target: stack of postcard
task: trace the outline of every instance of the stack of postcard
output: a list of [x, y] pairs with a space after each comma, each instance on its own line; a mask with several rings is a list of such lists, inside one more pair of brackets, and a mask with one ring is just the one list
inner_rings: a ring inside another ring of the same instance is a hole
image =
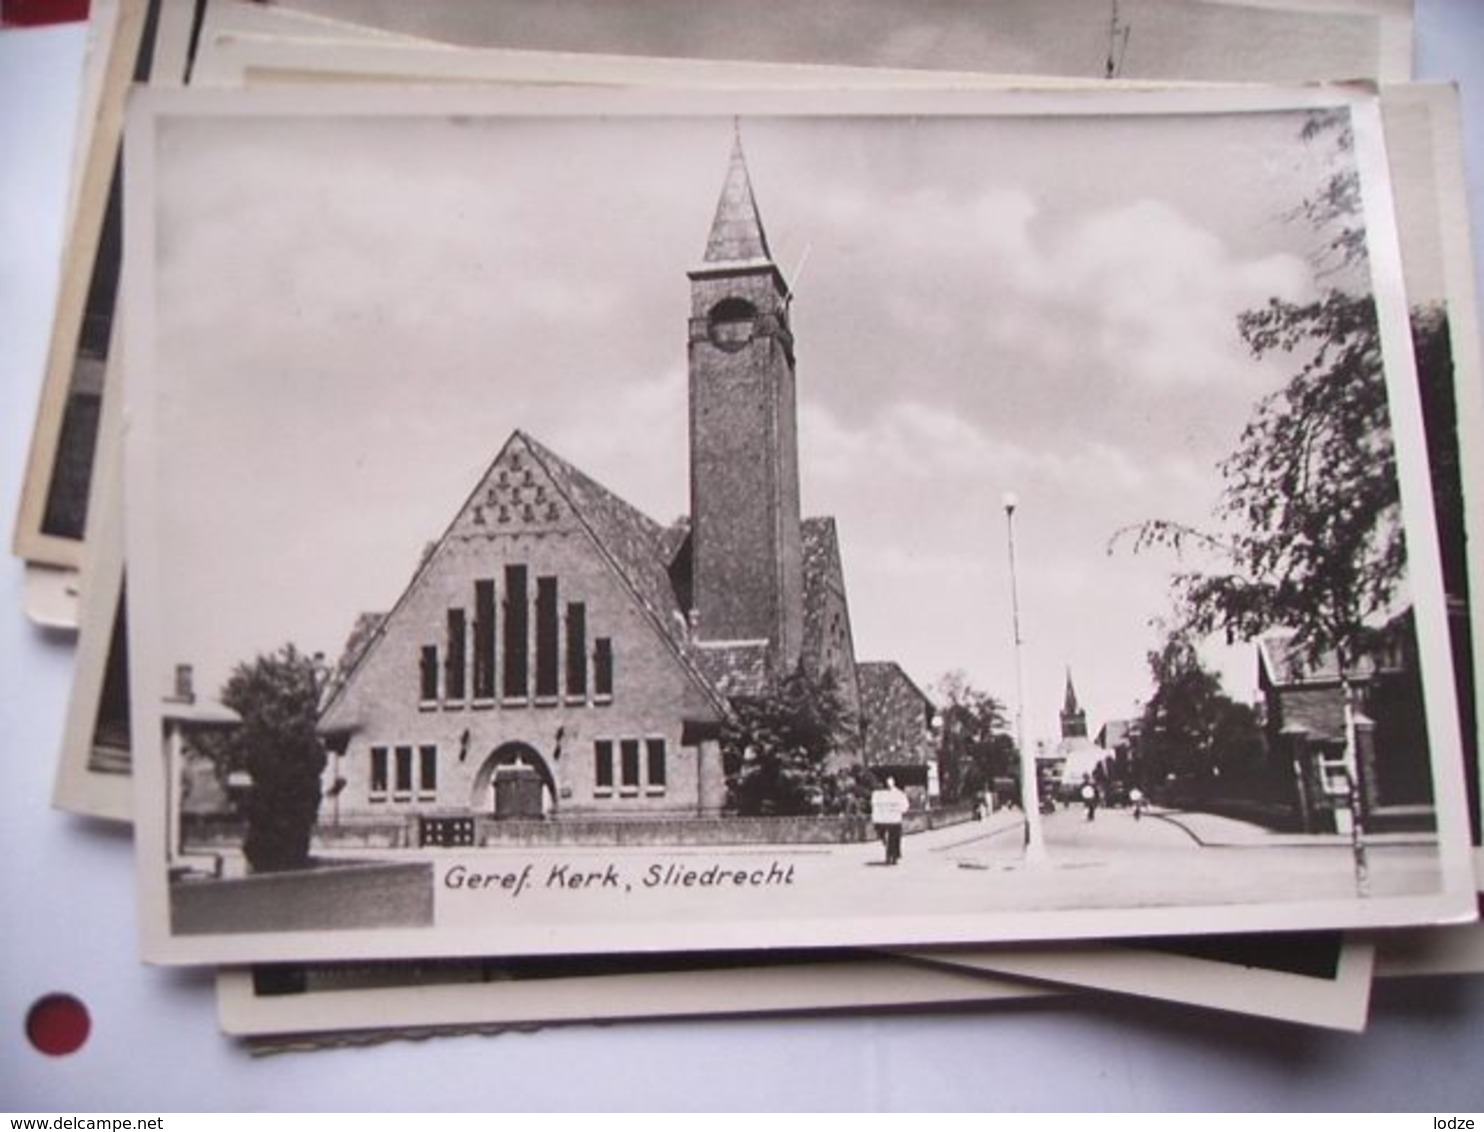
[[1373, 974], [1482, 970], [1475, 636], [1484, 560], [1464, 550], [1484, 527], [1484, 404], [1456, 90], [1412, 83], [1409, 0], [1006, 0], [975, 4], [781, 0], [743, 29], [728, 6], [629, 3], [96, 0], [64, 277], [14, 548], [30, 563], [29, 615], [80, 630], [56, 805], [134, 826], [145, 961], [216, 966], [225, 1029], [271, 1043], [596, 1019], [986, 1002], [1084, 987], [1360, 1030]]

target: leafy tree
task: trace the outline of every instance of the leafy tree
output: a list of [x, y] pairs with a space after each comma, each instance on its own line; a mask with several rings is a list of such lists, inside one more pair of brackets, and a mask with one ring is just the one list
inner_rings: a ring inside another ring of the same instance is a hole
[[[1307, 220], [1323, 241], [1315, 260], [1316, 274], [1349, 276], [1350, 287], [1333, 286], [1312, 302], [1296, 303], [1276, 299], [1238, 316], [1238, 330], [1255, 359], [1281, 353], [1296, 366], [1287, 384], [1258, 403], [1232, 454], [1219, 466], [1224, 482], [1214, 533], [1158, 519], [1135, 528], [1135, 549], [1152, 545], [1203, 550], [1215, 565], [1176, 574], [1175, 589], [1185, 632], [1198, 636], [1222, 630], [1229, 639], [1252, 639], [1277, 626], [1295, 630], [1295, 645], [1311, 663], [1331, 654], [1338, 663], [1345, 702], [1347, 760], [1359, 805], [1351, 675], [1357, 660], [1375, 643], [1380, 623], [1389, 616], [1405, 570], [1406, 555], [1377, 311], [1365, 277], [1366, 245], [1360, 210], [1360, 189], [1347, 117], [1341, 112], [1311, 116], [1303, 130], [1305, 141], [1328, 135], [1335, 141], [1336, 171], [1291, 215]], [[1365, 864], [1357, 812], [1357, 881], [1364, 886]]]
[[850, 771], [830, 767], [832, 757], [856, 732], [856, 724], [846, 706], [833, 672], [811, 673], [801, 664], [788, 674], [773, 678], [758, 695], [733, 700], [733, 716], [723, 727], [721, 742], [726, 771], [729, 809], [744, 816], [798, 816], [857, 812], [864, 780], [856, 781]]
[[1144, 710], [1134, 777], [1145, 786], [1158, 786], [1171, 776], [1188, 781], [1209, 782], [1217, 777], [1236, 778], [1256, 768], [1262, 761], [1263, 741], [1256, 711], [1226, 696], [1218, 676], [1203, 665], [1190, 638], [1173, 632], [1159, 649], [1147, 655], [1155, 690]]
[[1152, 545], [1201, 550], [1216, 564], [1177, 574], [1175, 585], [1187, 632], [1200, 636], [1222, 630], [1229, 639], [1251, 639], [1278, 625], [1297, 631], [1297, 645], [1312, 661], [1333, 652], [1345, 672], [1372, 642], [1375, 623], [1389, 613], [1405, 568], [1405, 548], [1380, 335], [1374, 300], [1365, 287], [1366, 235], [1360, 217], [1360, 189], [1347, 113], [1333, 110], [1309, 116], [1300, 134], [1306, 142], [1327, 137], [1333, 145], [1334, 172], [1289, 215], [1306, 221], [1322, 239], [1313, 258], [1318, 275], [1349, 275], [1352, 287], [1331, 287], [1319, 298], [1302, 304], [1276, 299], [1238, 316], [1238, 330], [1256, 360], [1279, 354], [1292, 358], [1296, 370], [1285, 386], [1259, 401], [1232, 454], [1219, 467], [1224, 483], [1213, 532], [1157, 519], [1134, 529], [1136, 550]]
[[1231, 639], [1252, 639], [1278, 625], [1296, 630], [1298, 647], [1313, 659], [1333, 650], [1347, 667], [1370, 643], [1373, 624], [1389, 609], [1404, 572], [1405, 558], [1398, 485], [1378, 333], [1372, 301], [1335, 291], [1308, 305], [1277, 301], [1240, 316], [1240, 330], [1257, 358], [1276, 351], [1299, 356], [1299, 368], [1286, 386], [1259, 402], [1234, 451], [1219, 467], [1225, 484], [1216, 512], [1221, 534], [1156, 519], [1137, 529], [1136, 548], [1157, 544], [1215, 552], [1217, 567], [1177, 573], [1175, 584], [1188, 632], [1200, 637], [1221, 630]]
[[310, 837], [321, 799], [321, 776], [327, 759], [316, 729], [322, 675], [316, 660], [287, 643], [274, 653], [237, 666], [223, 688], [221, 701], [242, 716], [242, 727], [228, 740], [224, 754], [230, 768], [247, 770], [252, 780], [242, 808], [248, 824], [243, 850], [254, 873], [302, 868], [308, 864]]
[[939, 739], [943, 797], [950, 802], [969, 798], [990, 788], [996, 777], [1012, 776], [1018, 773], [1017, 751], [1004, 705], [998, 699], [972, 686], [963, 671], [952, 671], [941, 678], [935, 691], [942, 707]]

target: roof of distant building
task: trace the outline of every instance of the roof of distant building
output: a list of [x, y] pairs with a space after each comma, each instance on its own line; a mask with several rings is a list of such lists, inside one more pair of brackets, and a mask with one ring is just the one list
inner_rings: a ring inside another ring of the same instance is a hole
[[[1324, 650], [1317, 657], [1309, 655], [1292, 631], [1279, 631], [1260, 638], [1257, 644], [1259, 667], [1259, 681], [1262, 686], [1280, 686], [1337, 684], [1341, 678], [1337, 655], [1333, 650]], [[1351, 671], [1352, 678], [1367, 678], [1377, 671], [1375, 660], [1369, 655], [1360, 658]]]
[[860, 689], [861, 717], [865, 756], [868, 766], [922, 761], [928, 757], [929, 727], [936, 705], [895, 661], [858, 663], [856, 671]]

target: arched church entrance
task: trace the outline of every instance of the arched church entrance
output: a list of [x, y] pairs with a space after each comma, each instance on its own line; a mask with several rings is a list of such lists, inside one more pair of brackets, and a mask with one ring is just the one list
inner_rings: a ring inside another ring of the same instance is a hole
[[497, 819], [540, 819], [555, 811], [557, 793], [555, 780], [544, 758], [533, 746], [513, 740], [494, 749], [480, 767], [473, 782], [470, 806], [475, 812], [491, 814]]

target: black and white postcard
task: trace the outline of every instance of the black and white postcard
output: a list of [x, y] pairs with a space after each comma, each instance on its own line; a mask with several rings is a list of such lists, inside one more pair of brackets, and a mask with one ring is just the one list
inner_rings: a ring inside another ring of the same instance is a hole
[[802, 951], [524, 958], [504, 960], [458, 959], [367, 964], [265, 965], [250, 969], [228, 968], [218, 973], [219, 1014], [225, 1033], [263, 1040], [267, 1049], [359, 1039], [404, 1037], [453, 1028], [482, 1030], [643, 1019], [1022, 1004], [1067, 992], [1005, 977], [989, 977], [866, 952]]
[[181, 962], [953, 942], [1395, 925], [1470, 918], [1475, 912], [1459, 736], [1417, 389], [1376, 100], [1333, 92], [707, 97], [326, 91], [141, 100], [130, 132], [126, 376], [130, 665], [135, 733], [164, 743], [136, 766], [148, 957]]

